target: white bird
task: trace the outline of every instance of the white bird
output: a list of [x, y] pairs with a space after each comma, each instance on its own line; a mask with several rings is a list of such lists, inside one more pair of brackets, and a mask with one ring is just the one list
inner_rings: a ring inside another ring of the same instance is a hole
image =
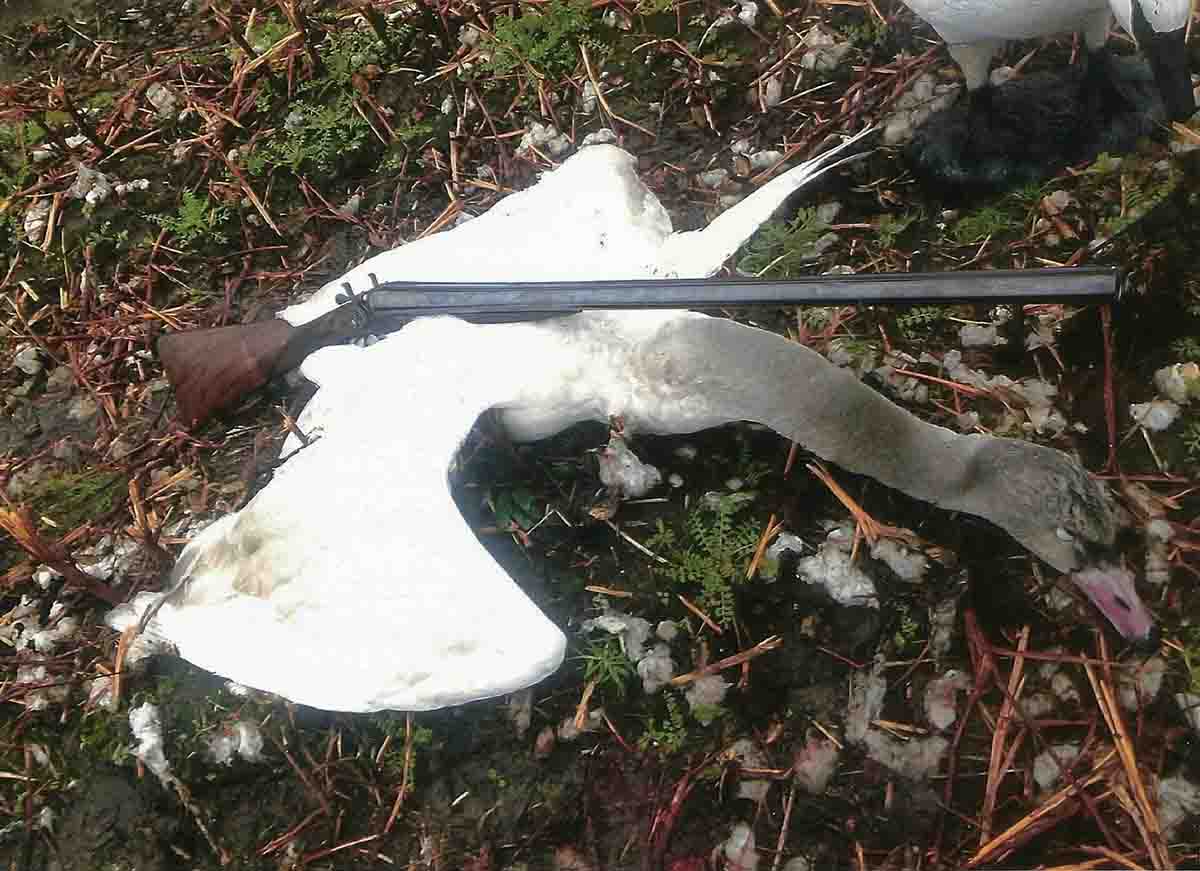
[[[143, 594], [108, 619], [117, 628], [128, 626], [162, 601], [146, 632], [167, 640], [190, 662], [238, 682], [319, 708], [350, 711], [434, 709], [508, 693], [541, 681], [561, 664], [566, 640], [477, 541], [451, 499], [447, 473], [457, 450], [481, 413], [493, 407], [515, 440], [539, 440], [579, 421], [622, 416], [630, 432], [685, 433], [744, 418], [767, 424], [825, 459], [947, 508], [987, 517], [1061, 572], [1077, 572], [1076, 581], [1126, 636], [1144, 638], [1152, 625], [1126, 574], [1082, 571], [1091, 563], [1090, 548], [1111, 548], [1117, 524], [1103, 489], [1067, 454], [1022, 441], [960, 435], [920, 421], [812, 351], [769, 332], [686, 311], [590, 312], [532, 323], [480, 325], [446, 317], [418, 319], [373, 345], [326, 347], [303, 361], [301, 373], [320, 387], [296, 423], [311, 443], [289, 437], [276, 476], [243, 509], [208, 526], [185, 548], [168, 582], [172, 595]], [[696, 233], [672, 234], [665, 210], [635, 176], [630, 154], [598, 145], [580, 152], [533, 186], [457, 229], [375, 256], [343, 277], [364, 291], [373, 272], [380, 279], [519, 280], [710, 275], [791, 191], [835, 163], [839, 148], [788, 172]], [[340, 279], [285, 315], [299, 323], [332, 309]]]
[[1192, 0], [904, 0], [905, 4], [930, 25], [946, 43], [952, 57], [962, 70], [973, 116], [986, 118], [991, 96], [989, 70], [992, 58], [1005, 42], [1081, 30], [1090, 54], [1086, 82], [1088, 88], [1117, 91], [1108, 78], [1112, 73], [1106, 47], [1109, 28], [1114, 16], [1123, 28], [1134, 37], [1149, 63], [1171, 120], [1188, 119], [1196, 110], [1185, 41]]

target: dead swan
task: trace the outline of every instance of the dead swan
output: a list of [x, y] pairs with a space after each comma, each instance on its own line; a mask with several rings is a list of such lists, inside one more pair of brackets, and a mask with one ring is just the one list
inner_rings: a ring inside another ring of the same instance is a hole
[[[566, 640], [479, 545], [449, 496], [447, 470], [461, 441], [484, 410], [497, 406], [515, 439], [541, 439], [577, 421], [621, 414], [632, 432], [685, 433], [743, 418], [763, 422], [829, 460], [939, 505], [987, 517], [1062, 572], [1088, 566], [1089, 549], [1111, 546], [1116, 524], [1102, 489], [1066, 454], [1024, 442], [961, 435], [921, 422], [809, 350], [764, 331], [688, 312], [587, 312], [554, 321], [483, 326], [448, 318], [422, 319], [368, 348], [332, 346], [308, 357], [301, 371], [321, 387], [300, 417], [300, 430], [318, 438], [302, 450], [293, 439], [284, 448], [288, 461], [245, 508], [210, 525], [184, 550], [169, 582], [185, 582], [148, 626], [197, 666], [304, 704], [337, 711], [427, 710], [494, 696], [537, 683], [560, 665]], [[607, 254], [610, 278], [620, 251], [632, 250], [622, 275], [711, 273], [773, 209], [801, 177], [810, 178], [829, 155], [780, 177], [699, 233], [670, 236], [669, 218], [632, 172], [631, 157], [616, 149], [585, 150], [535, 186], [459, 229], [376, 256], [347, 276], [365, 282], [367, 273], [460, 279], [490, 267], [491, 279], [570, 276]], [[1084, 589], [1126, 636], [1144, 637], [1151, 625], [1126, 576], [1099, 573]], [[583, 219], [578, 239], [568, 221], [538, 236], [548, 210], [596, 206], [565, 183], [581, 165], [580, 184], [620, 190]], [[144, 593], [109, 622], [125, 626], [158, 599]], [[461, 234], [465, 256], [447, 258], [451, 238]], [[313, 318], [334, 303], [315, 300], [301, 313]], [[599, 166], [611, 175], [607, 188], [594, 174]], [[619, 232], [629, 249], [607, 244]], [[507, 219], [491, 219], [507, 203]]]

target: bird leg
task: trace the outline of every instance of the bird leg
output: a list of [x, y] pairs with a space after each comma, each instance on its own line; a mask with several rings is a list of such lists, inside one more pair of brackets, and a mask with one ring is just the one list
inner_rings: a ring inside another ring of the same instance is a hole
[[989, 83], [977, 89], [967, 93], [967, 138], [966, 147], [969, 152], [976, 143], [986, 143], [991, 137], [993, 105], [996, 88]]
[[967, 121], [968, 139], [966, 146], [968, 152], [974, 143], [985, 143], [990, 136], [994, 89], [989, 80], [989, 74], [992, 58], [1004, 43], [989, 40], [967, 44], [947, 44], [948, 51], [963, 73], [966, 92], [968, 115]]
[[1113, 56], [1106, 45], [1088, 51], [1084, 76], [1079, 98], [1087, 105], [1089, 114], [1098, 117], [1107, 117], [1120, 112], [1137, 111], [1138, 107], [1124, 92], [1120, 84], [1120, 76], [1115, 64]]

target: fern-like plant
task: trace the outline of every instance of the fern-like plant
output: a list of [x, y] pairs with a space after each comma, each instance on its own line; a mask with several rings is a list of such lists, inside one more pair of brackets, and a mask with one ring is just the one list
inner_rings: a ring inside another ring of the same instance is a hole
[[918, 306], [897, 316], [897, 324], [906, 338], [911, 340], [921, 334], [929, 331], [945, 315], [945, 309], [937, 306]]
[[1186, 426], [1183, 431], [1181, 437], [1182, 442], [1186, 449], [1189, 457], [1193, 462], [1200, 461], [1200, 421], [1193, 421]]
[[186, 247], [194, 248], [202, 243], [219, 244], [225, 242], [225, 235], [222, 228], [231, 215], [227, 206], [213, 204], [207, 195], [202, 196], [186, 190], [182, 195], [182, 201], [175, 215], [163, 216], [151, 216], [153, 220], [172, 234], [176, 242]]
[[958, 219], [951, 230], [951, 238], [958, 244], [974, 244], [990, 236], [999, 235], [1019, 227], [1019, 219], [1011, 212], [1003, 208], [988, 205]]
[[877, 226], [880, 245], [885, 249], [893, 248], [899, 237], [915, 222], [923, 216], [917, 211], [907, 211], [900, 215], [885, 214], [880, 218]]
[[759, 538], [759, 530], [752, 521], [740, 520], [737, 516], [747, 503], [735, 494], [724, 494], [710, 501], [706, 499], [686, 517], [684, 523], [685, 540], [679, 541], [675, 532], [659, 521], [658, 531], [648, 541], [648, 547], [660, 551], [672, 548], [669, 565], [656, 565], [653, 570], [678, 585], [699, 588], [700, 605], [712, 619], [724, 626], [731, 626], [735, 616], [734, 587], [745, 578], [745, 569]]
[[639, 748], [644, 751], [654, 749], [664, 756], [680, 751], [686, 744], [688, 735], [686, 717], [683, 706], [678, 697], [672, 692], [664, 693], [665, 716], [661, 718], [650, 717], [647, 721], [645, 731], [638, 740]]
[[815, 243], [829, 231], [829, 224], [820, 218], [816, 206], [800, 210], [791, 222], [768, 222], [746, 243], [738, 260], [738, 268], [742, 273], [787, 277], [793, 274], [792, 270], [806, 263], [812, 263]]
[[1171, 349], [1174, 355], [1184, 361], [1200, 361], [1200, 340], [1195, 337], [1190, 336], [1175, 340], [1171, 345]]
[[579, 60], [579, 44], [583, 43], [598, 53], [603, 53], [605, 44], [598, 38], [599, 26], [592, 17], [590, 4], [582, 0], [551, 0], [536, 10], [524, 7], [519, 16], [497, 16], [490, 41], [491, 57], [485, 66], [494, 73], [504, 75], [525, 67], [540, 75], [556, 78], [571, 74]]
[[264, 174], [277, 168], [285, 168], [294, 173], [326, 178], [335, 176], [380, 147], [372, 129], [355, 104], [358, 94], [354, 87], [354, 75], [367, 66], [382, 62], [385, 48], [372, 31], [364, 28], [345, 28], [331, 33], [320, 46], [325, 75], [299, 84], [294, 100], [286, 101], [269, 84], [262, 87], [257, 102], [258, 111], [268, 115], [280, 112], [285, 116], [274, 135], [258, 144], [247, 158], [247, 165], [253, 174]]

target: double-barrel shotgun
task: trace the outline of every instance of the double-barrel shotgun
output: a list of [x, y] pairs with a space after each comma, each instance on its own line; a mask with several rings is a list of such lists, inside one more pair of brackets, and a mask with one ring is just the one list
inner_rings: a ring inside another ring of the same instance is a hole
[[1114, 268], [1090, 267], [950, 272], [828, 275], [781, 280], [735, 279], [681, 279], [560, 282], [449, 283], [385, 282], [357, 295], [350, 290], [337, 296], [338, 307], [298, 327], [278, 318], [244, 325], [182, 331], [162, 336], [156, 349], [175, 393], [181, 420], [193, 427], [295, 366], [316, 349], [371, 335], [388, 334], [417, 316], [450, 315], [477, 322], [519, 321], [564, 315], [587, 309], [717, 309], [749, 306], [950, 303], [975, 302], [1111, 301], [1120, 297], [1121, 275]]

